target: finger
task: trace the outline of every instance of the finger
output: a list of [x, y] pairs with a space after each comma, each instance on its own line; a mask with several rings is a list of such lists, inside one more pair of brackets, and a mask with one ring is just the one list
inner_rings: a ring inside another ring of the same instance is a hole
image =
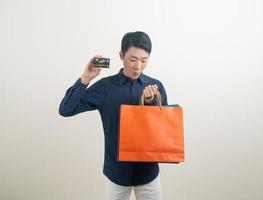
[[94, 59], [98, 58], [102, 58], [104, 56], [100, 55], [94, 55], [91, 59], [90, 61], [93, 65]]
[[155, 95], [156, 87], [155, 89], [154, 85], [149, 85], [148, 88], [151, 95], [151, 96]]
[[92, 68], [94, 72], [98, 73], [99, 74], [102, 68], [100, 67], [96, 67], [92, 66], [94, 67]]
[[157, 94], [157, 90], [155, 86], [153, 85], [151, 85], [151, 90], [154, 96], [155, 95]]
[[147, 98], [151, 97], [150, 96], [149, 88], [147, 86], [145, 89], [146, 93], [145, 97]]
[[149, 89], [150, 97], [154, 96], [155, 94], [154, 90], [152, 86], [149, 86]]
[[87, 67], [91, 68], [92, 67], [94, 62], [95, 56], [93, 56], [90, 60], [87, 65]]
[[147, 98], [151, 98], [153, 95], [152, 91], [150, 86], [148, 86], [146, 90], [147, 90]]
[[96, 55], [94, 55], [91, 60], [92, 64], [97, 57], [98, 59], [98, 56]]
[[146, 90], [147, 90], [147, 98], [150, 98], [154, 96], [154, 93], [151, 87], [152, 86], [148, 86]]
[[102, 58], [104, 56], [100, 55], [95, 55], [94, 58]]
[[147, 93], [145, 88], [143, 91], [143, 94], [146, 99], [147, 97]]

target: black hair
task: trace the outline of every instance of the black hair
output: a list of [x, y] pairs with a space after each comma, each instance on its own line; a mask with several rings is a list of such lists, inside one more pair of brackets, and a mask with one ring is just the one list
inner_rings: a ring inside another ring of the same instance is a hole
[[135, 32], [129, 32], [124, 35], [121, 42], [121, 51], [124, 55], [128, 50], [129, 48], [133, 46], [134, 47], [141, 48], [143, 49], [150, 54], [151, 53], [152, 45], [150, 38], [145, 32], [137, 31]]

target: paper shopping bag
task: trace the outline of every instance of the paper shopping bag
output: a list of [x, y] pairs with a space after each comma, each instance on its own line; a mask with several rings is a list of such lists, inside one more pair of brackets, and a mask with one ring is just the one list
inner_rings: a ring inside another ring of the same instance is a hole
[[118, 153], [118, 160], [121, 161], [150, 162], [165, 162], [176, 163], [184, 161], [184, 142], [183, 119], [183, 109], [179, 106], [162, 106], [160, 102], [158, 106], [144, 106], [143, 104], [144, 100], [142, 96], [141, 101], [141, 105], [121, 105], [120, 110], [120, 115]]

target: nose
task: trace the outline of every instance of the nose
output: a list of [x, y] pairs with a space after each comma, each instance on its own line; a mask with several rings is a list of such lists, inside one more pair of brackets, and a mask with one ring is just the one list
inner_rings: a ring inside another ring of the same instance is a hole
[[139, 60], [135, 63], [134, 68], [134, 69], [138, 70], [141, 69], [142, 65], [142, 62]]

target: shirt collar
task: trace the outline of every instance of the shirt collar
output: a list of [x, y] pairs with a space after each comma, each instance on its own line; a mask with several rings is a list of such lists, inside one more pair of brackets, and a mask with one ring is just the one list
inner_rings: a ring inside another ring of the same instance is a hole
[[[122, 67], [119, 71], [118, 77], [119, 75], [119, 82], [121, 86], [126, 80], [131, 80], [130, 78], [126, 76], [123, 72], [123, 68]], [[144, 75], [142, 72], [140, 75], [136, 80], [142, 85], [144, 84]]]

